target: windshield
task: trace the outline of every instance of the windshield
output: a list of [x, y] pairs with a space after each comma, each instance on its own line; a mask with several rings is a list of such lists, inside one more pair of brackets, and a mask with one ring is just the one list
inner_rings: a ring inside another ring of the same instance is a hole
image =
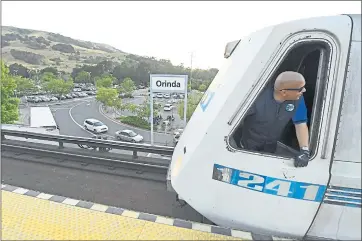
[[101, 122], [96, 122], [95, 121], [94, 126], [102, 126], [104, 124]]
[[129, 135], [130, 137], [134, 137], [138, 135], [134, 132], [132, 130], [131, 132], [130, 130]]

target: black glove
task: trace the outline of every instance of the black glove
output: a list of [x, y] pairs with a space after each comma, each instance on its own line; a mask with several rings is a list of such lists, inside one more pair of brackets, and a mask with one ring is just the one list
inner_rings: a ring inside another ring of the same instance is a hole
[[297, 167], [306, 167], [308, 165], [310, 154], [308, 150], [301, 150], [298, 156], [295, 157], [294, 166]]

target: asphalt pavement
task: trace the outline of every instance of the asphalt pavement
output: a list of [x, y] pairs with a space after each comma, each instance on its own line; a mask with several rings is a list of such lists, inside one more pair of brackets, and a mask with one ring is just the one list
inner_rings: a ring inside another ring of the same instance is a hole
[[[6, 157], [2, 157], [2, 183], [18, 186], [29, 189], [61, 196], [108, 205], [114, 206], [137, 211], [189, 220], [197, 222], [202, 222], [202, 216], [188, 205], [182, 207], [176, 200], [176, 194], [166, 191], [166, 184], [141, 179], [124, 177], [93, 171], [85, 170], [81, 168], [70, 168], [44, 164], [40, 164]], [[21, 158], [27, 159], [26, 155]]]
[[[59, 131], [61, 135], [75, 136], [80, 137], [84, 137], [89, 138], [93, 135], [86, 131], [81, 128], [75, 123], [74, 122], [69, 114], [69, 111], [71, 107], [75, 105], [74, 102], [72, 105], [68, 106], [57, 106], [51, 109], [53, 113], [55, 119], [59, 127]], [[77, 104], [82, 103], [84, 102], [77, 102]]]
[[[130, 129], [143, 136], [145, 143], [150, 143], [151, 137], [150, 132], [118, 123], [106, 117], [99, 112], [100, 104], [93, 100], [88, 102], [81, 102], [74, 106], [70, 111], [70, 118], [79, 125], [78, 128], [81, 129], [80, 126], [83, 126], [84, 120], [88, 118], [93, 118], [97, 119], [101, 121], [108, 126], [109, 130], [105, 134], [111, 137], [115, 137], [115, 132], [124, 129]], [[158, 133], [154, 132], [154, 144], [165, 145], [166, 143], [170, 146], [172, 146], [172, 136], [169, 134]]]

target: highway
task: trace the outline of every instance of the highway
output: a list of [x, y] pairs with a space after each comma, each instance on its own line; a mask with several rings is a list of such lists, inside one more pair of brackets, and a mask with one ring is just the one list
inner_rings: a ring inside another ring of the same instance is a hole
[[72, 163], [70, 167], [47, 164], [26, 161], [30, 159], [35, 160], [40, 158], [30, 154], [10, 153], [2, 153], [2, 183], [23, 187], [29, 189], [76, 199], [124, 208], [132, 210], [200, 222], [202, 222], [202, 216], [189, 206], [182, 206], [176, 200], [176, 194], [166, 191], [166, 182], [164, 183], [121, 176], [105, 173], [104, 168], [91, 165], [85, 167], [80, 165], [76, 168]]

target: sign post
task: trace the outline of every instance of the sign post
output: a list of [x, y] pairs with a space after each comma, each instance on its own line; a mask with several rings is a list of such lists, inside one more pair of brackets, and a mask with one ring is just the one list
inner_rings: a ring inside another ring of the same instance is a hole
[[184, 126], [186, 126], [187, 101], [188, 79], [188, 75], [176, 75], [156, 74], [150, 74], [150, 108], [151, 112], [150, 116], [151, 126], [151, 146], [154, 142], [154, 130], [153, 125], [154, 121], [153, 110], [153, 99], [154, 93], [180, 93], [184, 94]]

